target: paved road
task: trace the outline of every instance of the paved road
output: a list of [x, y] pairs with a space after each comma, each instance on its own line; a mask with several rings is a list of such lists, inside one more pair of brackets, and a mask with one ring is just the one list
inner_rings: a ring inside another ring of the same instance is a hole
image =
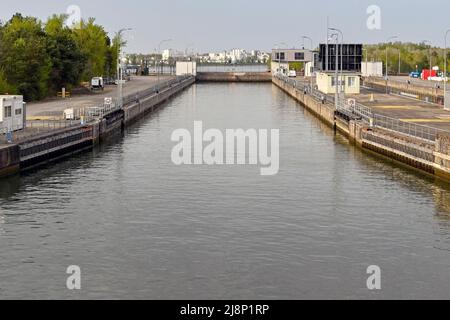
[[442, 89], [443, 87], [443, 82], [431, 81], [414, 78], [411, 78], [407, 76], [389, 76], [390, 81], [393, 81], [401, 83], [407, 83], [408, 79], [413, 85], [430, 88], [435, 88], [436, 85], [439, 85]]
[[[358, 102], [373, 109], [375, 113], [386, 116], [400, 119], [404, 121], [442, 129], [450, 131], [450, 112], [443, 109], [443, 106], [396, 95], [389, 95], [371, 90], [363, 88], [361, 90], [361, 94], [353, 96]], [[374, 101], [370, 101], [373, 93]]]
[[[63, 111], [68, 108], [72, 108], [77, 109], [90, 106], [94, 106], [103, 103], [105, 97], [117, 97], [117, 85], [106, 86], [105, 91], [85, 95], [73, 96], [72, 98], [64, 99], [53, 99], [41, 102], [27, 104], [27, 118], [32, 119], [36, 119], [40, 117], [44, 119], [48, 117], [63, 117]], [[140, 77], [133, 77], [131, 81], [127, 82], [124, 86], [123, 94], [126, 95], [135, 93], [150, 88], [158, 82], [158, 77]], [[160, 76], [160, 82], [165, 81], [175, 77], [172, 76]]]

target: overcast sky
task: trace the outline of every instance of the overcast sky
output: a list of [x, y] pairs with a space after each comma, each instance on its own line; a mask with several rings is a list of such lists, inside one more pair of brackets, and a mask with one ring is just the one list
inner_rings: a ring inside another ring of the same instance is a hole
[[[444, 45], [444, 33], [450, 26], [450, 1], [446, 0], [285, 0], [131, 0], [124, 1], [107, 0], [1, 0], [2, 8], [0, 15], [1, 20], [7, 20], [16, 12], [39, 17], [44, 20], [53, 13], [65, 13], [69, 5], [77, 5], [81, 10], [82, 18], [93, 17], [111, 33], [123, 27], [130, 27], [134, 30], [129, 32], [127, 52], [153, 52], [161, 40], [170, 38], [174, 40], [162, 47], [183, 50], [190, 46], [201, 52], [216, 51], [233, 48], [256, 49], [267, 50], [282, 42], [292, 47], [302, 46], [302, 35], [309, 35], [316, 43], [325, 41], [327, 15], [330, 20], [330, 25], [342, 29], [346, 42], [372, 43], [383, 42], [392, 35], [398, 35], [401, 40], [418, 42], [427, 39], [440, 46]], [[381, 10], [381, 30], [369, 30], [367, 26], [367, 8], [371, 5], [378, 5]]]

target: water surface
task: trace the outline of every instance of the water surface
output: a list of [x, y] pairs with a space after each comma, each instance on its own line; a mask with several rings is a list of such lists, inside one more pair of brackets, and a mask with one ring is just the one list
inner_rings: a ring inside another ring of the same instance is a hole
[[[193, 86], [165, 104], [163, 108], [131, 127], [116, 141], [37, 171], [0, 181], [0, 298], [49, 298], [198, 299], [368, 299], [445, 298], [450, 297], [450, 188], [428, 177], [361, 151], [350, 145], [277, 88], [269, 84], [201, 84]], [[169, 158], [174, 144], [170, 140], [173, 130], [180, 128], [192, 129], [194, 120], [202, 120], [206, 128], [280, 129], [280, 172], [277, 176], [261, 177], [257, 166], [174, 166]], [[77, 264], [82, 270], [82, 290], [74, 292], [66, 289], [66, 267]], [[382, 270], [382, 291], [370, 292], [366, 287], [368, 265], [379, 265]]]

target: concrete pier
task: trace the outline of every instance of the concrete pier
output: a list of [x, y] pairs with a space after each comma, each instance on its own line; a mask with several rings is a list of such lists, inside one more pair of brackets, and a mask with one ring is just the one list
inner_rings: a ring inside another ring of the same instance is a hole
[[23, 139], [15, 144], [9, 144], [0, 145], [0, 177], [14, 174], [22, 170], [37, 166], [47, 162], [55, 160], [92, 147], [101, 140], [107, 138], [117, 132], [121, 132], [125, 126], [138, 119], [148, 112], [155, 110], [161, 103], [170, 98], [194, 83], [195, 77], [184, 77], [173, 81], [166, 85], [137, 94], [134, 101], [126, 102], [124, 107], [108, 114], [101, 118], [83, 125], [76, 125], [71, 127], [45, 132], [41, 134], [36, 134]]
[[447, 181], [450, 181], [450, 135], [443, 133], [437, 134], [436, 139], [432, 141], [414, 137], [394, 131], [381, 128], [370, 128], [366, 123], [361, 120], [349, 119], [339, 114], [335, 109], [333, 104], [321, 101], [309, 94], [280, 79], [273, 77], [273, 83], [296, 100], [322, 120], [327, 124], [340, 131], [358, 146], [422, 171], [423, 172], [434, 175]]

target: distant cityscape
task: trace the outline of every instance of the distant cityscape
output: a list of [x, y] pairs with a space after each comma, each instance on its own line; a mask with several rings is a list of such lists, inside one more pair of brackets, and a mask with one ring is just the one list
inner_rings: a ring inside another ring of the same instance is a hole
[[234, 48], [235, 49], [226, 50], [219, 52], [198, 53], [168, 49], [163, 50], [161, 54], [161, 58], [163, 62], [186, 60], [196, 61], [202, 63], [236, 64], [239, 63], [258, 63], [265, 64], [270, 61], [270, 53], [259, 50], [250, 50]]

